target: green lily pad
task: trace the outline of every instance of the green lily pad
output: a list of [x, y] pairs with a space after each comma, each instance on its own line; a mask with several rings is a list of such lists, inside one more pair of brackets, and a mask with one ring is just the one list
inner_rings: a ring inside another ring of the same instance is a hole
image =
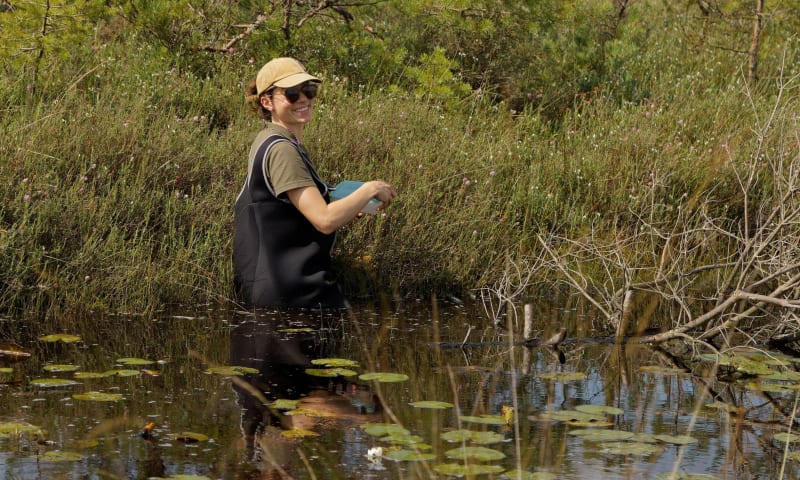
[[123, 358], [116, 359], [116, 363], [127, 365], [150, 365], [156, 362], [155, 361], [140, 358], [130, 357]]
[[597, 445], [602, 453], [617, 455], [631, 455], [646, 456], [656, 454], [662, 452], [663, 448], [655, 444], [635, 442], [604, 442]]
[[50, 372], [72, 372], [77, 370], [80, 368], [78, 365], [64, 364], [55, 364], [51, 365], [47, 365], [43, 367], [44, 370]]
[[319, 436], [319, 433], [310, 430], [299, 428], [293, 428], [281, 431], [281, 436], [292, 439]]
[[13, 373], [13, 368], [9, 367], [0, 367], [0, 373]]
[[505, 439], [504, 435], [493, 431], [477, 431], [463, 429], [446, 432], [440, 437], [446, 441], [453, 443], [461, 443], [466, 441], [470, 441], [477, 444], [485, 445], [499, 443], [503, 442]]
[[679, 473], [673, 474], [670, 472], [665, 472], [656, 475], [656, 480], [718, 480], [718, 477], [708, 474], [699, 474]]
[[398, 445], [412, 445], [422, 443], [424, 439], [418, 435], [404, 434], [391, 434], [380, 438], [381, 441], [391, 444]]
[[695, 443], [699, 440], [690, 436], [682, 435], [672, 436], [674, 435], [653, 435], [654, 438], [660, 442], [678, 445], [686, 445]]
[[493, 425], [507, 425], [506, 419], [502, 416], [496, 415], [486, 415], [474, 416], [461, 416], [460, 420], [464, 422], [473, 423]]
[[55, 342], [70, 343], [74, 343], [80, 341], [81, 337], [75, 335], [67, 334], [49, 334], [38, 338], [41, 341], [51, 343]]
[[616, 430], [594, 429], [578, 429], [569, 431], [570, 435], [578, 436], [586, 440], [596, 442], [608, 442], [629, 440], [634, 437], [634, 433], [625, 431]]
[[95, 391], [91, 391], [85, 393], [72, 395], [72, 398], [78, 400], [92, 401], [107, 402], [112, 402], [119, 401], [123, 399], [123, 395], [115, 393], [107, 393]]
[[40, 379], [34, 379], [30, 381], [30, 384], [35, 386], [42, 387], [59, 387], [66, 386], [77, 385], [80, 383], [73, 380], [68, 379], [54, 378], [42, 378]]
[[429, 461], [435, 459], [437, 455], [427, 452], [422, 452], [411, 450], [402, 449], [400, 450], [391, 450], [384, 454], [383, 457], [395, 461]]
[[331, 378], [339, 376], [347, 377], [351, 377], [357, 375], [357, 372], [349, 369], [336, 367], [338, 368], [334, 368], [316, 369], [310, 368], [305, 370], [305, 373], [312, 376]]
[[500, 460], [506, 457], [504, 453], [500, 451], [483, 447], [462, 446], [454, 449], [448, 450], [444, 452], [445, 456], [452, 459], [486, 461]]
[[279, 410], [291, 410], [296, 409], [298, 404], [299, 404], [299, 400], [281, 399], [277, 399], [269, 406]]
[[140, 370], [124, 369], [115, 369], [117, 370], [113, 370], [113, 374], [117, 376], [123, 377], [138, 376], [141, 374]]
[[339, 358], [324, 358], [322, 359], [315, 359], [310, 362], [314, 365], [322, 365], [328, 367], [358, 367], [358, 362], [352, 360]]
[[25, 422], [6, 422], [4, 423], [0, 423], [0, 435], [4, 434], [9, 435], [31, 434], [38, 435], [42, 435], [43, 431], [41, 427]]
[[580, 372], [548, 372], [539, 374], [538, 377], [543, 379], [556, 381], [563, 382], [567, 382], [578, 381], [586, 379], [587, 377], [586, 373]]
[[361, 374], [358, 378], [361, 380], [366, 381], [375, 380], [382, 383], [389, 383], [406, 381], [409, 379], [408, 375], [404, 374], [388, 372], [374, 372], [370, 373]]
[[505, 480], [555, 480], [558, 478], [555, 474], [548, 472], [531, 472], [519, 470], [514, 470], [505, 472], [500, 477]]
[[360, 426], [368, 434], [372, 436], [380, 437], [393, 434], [410, 434], [410, 431], [401, 426], [396, 424], [378, 423], [367, 423]]
[[599, 415], [591, 413], [583, 412], [576, 410], [548, 410], [541, 413], [538, 418], [542, 420], [559, 421], [578, 423], [583, 423], [596, 424], [600, 425], [609, 423], [604, 415]]
[[180, 433], [170, 434], [169, 437], [182, 442], [187, 443], [192, 443], [203, 442], [209, 440], [208, 436], [200, 433], [192, 432], [182, 432]]
[[225, 376], [240, 376], [246, 374], [255, 374], [259, 373], [259, 370], [250, 367], [236, 366], [218, 366], [216, 367], [211, 367], [206, 370], [205, 373], [220, 375]]
[[800, 442], [800, 435], [793, 433], [783, 432], [773, 434], [773, 438], [778, 441], [784, 443], [789, 443]]
[[334, 413], [316, 410], [312, 408], [301, 408], [303, 407], [285, 411], [285, 415], [292, 416], [303, 416], [316, 418], [329, 417], [334, 417], [337, 415]]
[[419, 401], [415, 402], [412, 402], [408, 404], [416, 408], [433, 409], [444, 409], [451, 408], [455, 405], [447, 402], [435, 401]]
[[591, 405], [588, 404], [584, 405], [579, 405], [575, 407], [575, 410], [591, 414], [600, 415], [608, 414], [609, 415], [621, 415], [625, 412], [623, 410], [616, 407], [601, 405]]
[[104, 372], [77, 372], [72, 376], [77, 379], [90, 379], [105, 378], [114, 375], [114, 371], [108, 371]]
[[433, 468], [435, 472], [445, 475], [460, 477], [502, 473], [505, 469], [501, 466], [470, 464], [466, 465], [462, 464], [442, 464], [438, 465]]
[[35, 457], [42, 461], [51, 462], [71, 462], [83, 460], [85, 457], [84, 455], [76, 452], [64, 451], [59, 451], [49, 451]]

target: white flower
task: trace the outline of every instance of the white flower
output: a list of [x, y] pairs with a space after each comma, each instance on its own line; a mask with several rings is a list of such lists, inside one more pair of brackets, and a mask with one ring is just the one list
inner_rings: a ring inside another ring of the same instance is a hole
[[378, 460], [382, 457], [383, 453], [383, 451], [382, 447], [373, 447], [368, 449], [368, 451], [366, 455], [367, 459], [374, 462], [374, 461]]

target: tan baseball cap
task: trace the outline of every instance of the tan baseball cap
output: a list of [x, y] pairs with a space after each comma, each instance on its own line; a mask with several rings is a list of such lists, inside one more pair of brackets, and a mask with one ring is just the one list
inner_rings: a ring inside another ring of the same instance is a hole
[[288, 88], [308, 81], [321, 82], [320, 78], [309, 75], [301, 63], [295, 59], [287, 57], [280, 57], [271, 60], [264, 65], [258, 72], [256, 79], [257, 94], [260, 95], [264, 92], [274, 87]]

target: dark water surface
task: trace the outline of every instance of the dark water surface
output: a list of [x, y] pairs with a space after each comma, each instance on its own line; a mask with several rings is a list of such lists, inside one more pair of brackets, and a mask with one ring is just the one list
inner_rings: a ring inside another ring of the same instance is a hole
[[[469, 464], [491, 465], [518, 478], [594, 479], [667, 478], [668, 473], [713, 475], [699, 478], [742, 479], [799, 478], [798, 461], [783, 459], [796, 448], [772, 437], [787, 428], [798, 391], [767, 393], [749, 389], [740, 381], [728, 383], [653, 366], [674, 368], [670, 355], [648, 347], [576, 340], [596, 336], [591, 318], [574, 309], [537, 306], [534, 328], [544, 337], [563, 324], [569, 334], [560, 355], [547, 347], [521, 347], [506, 330], [495, 328], [480, 305], [444, 305], [429, 301], [357, 306], [341, 317], [318, 314], [253, 314], [207, 308], [149, 316], [124, 314], [34, 322], [0, 319], [0, 349], [30, 352], [29, 358], [14, 362], [7, 353], [0, 360], [0, 479], [138, 479], [163, 478], [258, 479], [408, 479], [453, 478], [439, 472], [443, 465], [465, 465], [451, 450], [473, 445], [503, 453], [499, 460], [468, 460]], [[569, 433], [584, 426], [540, 419], [544, 411], [573, 409], [586, 404], [618, 407], [625, 413], [606, 416], [612, 429], [641, 434], [691, 436], [696, 442], [683, 446], [658, 441], [646, 456], [614, 452], [614, 446]], [[374, 423], [400, 424], [416, 438], [416, 449], [434, 458], [422, 461], [395, 461], [387, 458], [393, 450], [416, 450], [405, 440], [391, 440], [370, 434], [363, 426]], [[311, 359], [336, 358], [356, 360], [355, 376], [329, 378], [307, 375]], [[41, 387], [36, 380], [46, 378], [75, 379], [75, 371], [51, 372], [45, 366], [74, 364], [79, 372], [122, 371], [108, 377], [78, 379], [75, 385]], [[442, 436], [457, 429], [500, 433], [503, 441], [484, 445], [445, 441]], [[357, 377], [370, 371], [407, 374], [408, 380], [384, 383]], [[73, 395], [88, 392], [122, 394], [118, 401], [78, 400]], [[42, 342], [40, 336], [63, 332], [81, 336], [76, 343]], [[266, 406], [278, 399], [299, 399], [296, 414]], [[253, 369], [236, 377], [210, 368], [235, 365]], [[453, 408], [429, 409], [409, 405], [421, 401], [449, 402]], [[123, 365], [121, 358], [152, 360], [148, 365]], [[513, 408], [509, 424], [490, 423]], [[288, 438], [291, 428], [309, 432], [309, 437]], [[500, 473], [467, 476], [471, 478], [509, 478]], [[707, 406], [718, 400], [739, 410]], [[578, 373], [576, 378], [558, 377], [557, 372]], [[74, 455], [59, 462], [54, 452]], [[384, 456], [367, 456], [377, 446]], [[193, 442], [194, 433], [208, 437]]]

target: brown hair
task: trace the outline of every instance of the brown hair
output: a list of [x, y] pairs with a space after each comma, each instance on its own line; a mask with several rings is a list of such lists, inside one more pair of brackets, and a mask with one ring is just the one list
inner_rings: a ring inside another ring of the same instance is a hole
[[[256, 81], [252, 80], [246, 87], [246, 95], [245, 100], [258, 115], [262, 119], [266, 121], [271, 121], [271, 112], [261, 104], [260, 97], [257, 93]], [[268, 91], [261, 94], [264, 95], [269, 95]]]

